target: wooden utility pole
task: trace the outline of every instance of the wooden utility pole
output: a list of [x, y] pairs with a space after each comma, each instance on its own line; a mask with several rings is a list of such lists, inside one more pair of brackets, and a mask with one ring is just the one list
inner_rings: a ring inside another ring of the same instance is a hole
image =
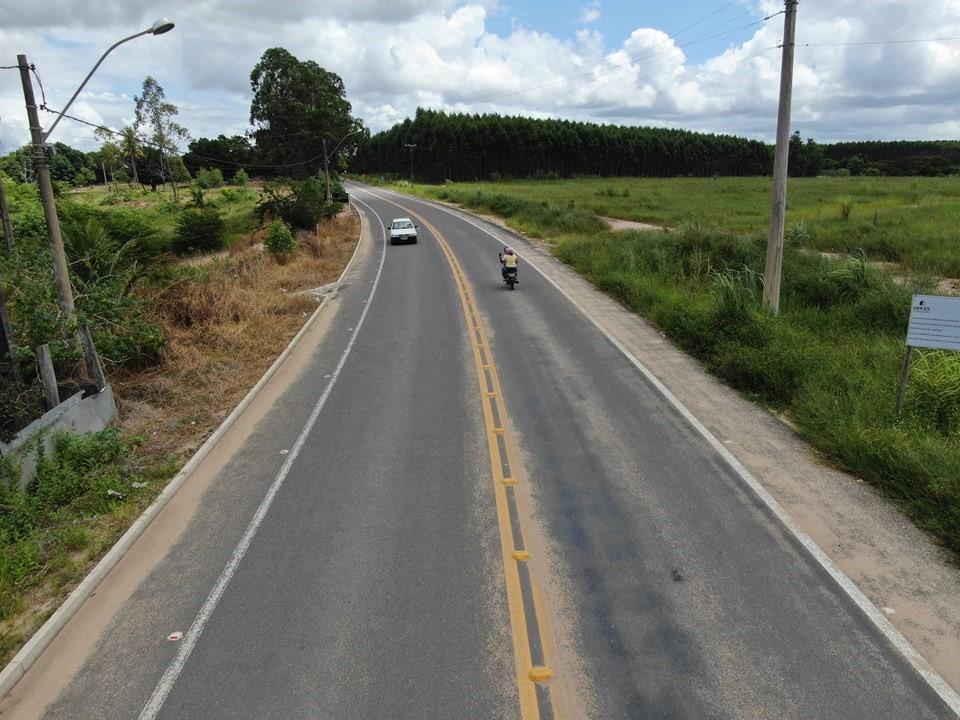
[[32, 140], [35, 165], [48, 232], [48, 240], [53, 260], [57, 286], [59, 307], [66, 320], [72, 320], [75, 314], [74, 300], [55, 202], [46, 154], [44, 138], [38, 115], [36, 102], [30, 77], [30, 68], [25, 55], [17, 55]]
[[326, 191], [325, 195], [326, 205], [328, 206], [332, 204], [332, 193], [330, 181], [329, 162], [329, 157], [327, 153], [327, 147], [326, 140], [324, 137], [322, 141], [323, 145], [323, 149], [325, 164], [325, 173]]
[[416, 144], [410, 144], [408, 143], [404, 146], [410, 149], [410, 181], [413, 182], [414, 176], [414, 151], [417, 146]]
[[2, 221], [2, 227], [5, 239], [7, 253], [11, 258], [15, 252], [13, 231], [2, 178], [2, 174], [0, 174], [0, 221]]
[[779, 106], [773, 179], [773, 199], [765, 269], [764, 305], [776, 314], [779, 310], [787, 187], [788, 162], [795, 40], [797, 0], [786, 0]]

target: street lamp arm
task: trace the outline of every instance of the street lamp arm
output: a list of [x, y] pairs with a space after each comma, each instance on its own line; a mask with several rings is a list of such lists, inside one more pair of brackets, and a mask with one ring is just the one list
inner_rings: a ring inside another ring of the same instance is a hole
[[144, 35], [152, 33], [151, 28], [122, 39], [111, 46], [103, 54], [64, 107], [59, 113], [50, 127], [43, 135], [44, 142], [48, 139], [59, 122], [104, 60], [115, 48], [124, 43]]
[[337, 144], [334, 148], [327, 156], [327, 158], [334, 156], [336, 152], [346, 139], [352, 135], [362, 132], [362, 128], [350, 132], [345, 135]]

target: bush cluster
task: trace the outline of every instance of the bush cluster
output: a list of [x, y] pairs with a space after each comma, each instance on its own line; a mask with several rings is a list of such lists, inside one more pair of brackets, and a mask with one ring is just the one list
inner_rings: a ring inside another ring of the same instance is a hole
[[202, 168], [196, 172], [195, 182], [200, 188], [207, 189], [215, 188], [224, 184], [224, 177], [222, 171], [218, 168], [210, 169]]
[[256, 207], [256, 211], [262, 225], [269, 218], [283, 221], [293, 228], [304, 229], [312, 229], [320, 219], [334, 215], [340, 210], [341, 203], [335, 199], [330, 205], [326, 205], [325, 188], [324, 182], [317, 178], [309, 178], [302, 181], [295, 181], [287, 179], [278, 179], [265, 186]]
[[287, 256], [291, 255], [296, 250], [296, 241], [288, 225], [280, 219], [272, 223], [264, 243], [265, 247], [271, 255], [279, 261], [283, 262]]
[[189, 208], [183, 211], [177, 221], [176, 235], [173, 244], [173, 248], [177, 253], [186, 254], [216, 251], [223, 248], [223, 243], [225, 223], [219, 212], [213, 208], [205, 207], [203, 208]]

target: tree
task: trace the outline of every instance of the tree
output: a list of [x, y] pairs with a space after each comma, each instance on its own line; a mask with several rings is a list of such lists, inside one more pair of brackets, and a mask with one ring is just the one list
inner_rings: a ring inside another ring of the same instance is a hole
[[250, 141], [246, 136], [238, 135], [227, 137], [221, 134], [216, 139], [201, 138], [189, 142], [189, 152], [182, 157], [187, 168], [195, 175], [202, 168], [219, 169], [223, 174], [225, 179], [230, 180], [239, 168], [252, 165], [254, 161], [254, 149]]
[[[264, 162], [274, 165], [285, 165], [284, 173], [300, 178], [316, 173], [324, 167], [324, 140], [328, 145], [328, 151], [333, 153], [334, 146], [346, 135], [362, 125], [351, 116], [351, 105], [346, 99], [343, 81], [339, 76], [322, 68], [313, 61], [301, 61], [283, 48], [271, 48], [266, 51], [252, 71], [250, 76], [253, 95], [249, 120], [254, 127], [253, 135]], [[337, 153], [347, 153], [354, 144], [351, 137], [338, 149]]]
[[143, 82], [141, 95], [135, 97], [135, 114], [138, 124], [148, 124], [151, 129], [150, 139], [157, 149], [158, 165], [156, 169], [161, 181], [165, 184], [168, 178], [174, 179], [173, 187], [175, 200], [178, 196], [177, 183], [168, 161], [167, 157], [176, 153], [176, 143], [187, 139], [190, 133], [173, 119], [178, 113], [178, 108], [173, 104], [166, 101], [164, 90], [154, 78], [148, 76]]
[[135, 125], [125, 126], [121, 131], [120, 146], [124, 157], [129, 159], [132, 176], [132, 180], [135, 185], [139, 184], [137, 164], [137, 159], [144, 157], [144, 152], [141, 137]]
[[113, 190], [116, 194], [117, 190], [115, 176], [115, 170], [122, 156], [122, 150], [117, 140], [117, 136], [113, 133], [105, 128], [96, 128], [95, 135], [101, 142], [101, 146], [98, 152], [104, 175], [104, 183], [108, 183], [108, 172], [109, 174], [109, 182], [112, 184]]

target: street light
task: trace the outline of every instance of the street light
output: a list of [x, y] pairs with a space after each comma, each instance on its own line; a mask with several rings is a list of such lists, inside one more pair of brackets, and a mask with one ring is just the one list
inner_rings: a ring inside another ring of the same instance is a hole
[[325, 164], [326, 186], [326, 204], [329, 205], [332, 203], [332, 195], [330, 182], [329, 163], [329, 159], [330, 155], [334, 155], [344, 141], [352, 135], [362, 132], [362, 128], [358, 128], [350, 132], [343, 136], [334, 148], [334, 149], [329, 155], [326, 151], [326, 138], [323, 139], [323, 143]]
[[160, 35], [170, 31], [175, 27], [175, 24], [166, 18], [159, 18], [147, 29], [118, 41], [105, 51], [62, 110], [60, 112], [50, 127], [42, 136], [45, 142], [52, 133], [54, 129], [90, 79], [110, 52], [120, 45], [129, 41], [147, 34]]
[[174, 28], [174, 23], [162, 17], [147, 29], [118, 41], [103, 54], [46, 132], [42, 130], [30, 75], [30, 66], [26, 56], [22, 54], [17, 56], [27, 111], [38, 181], [48, 232], [48, 240], [53, 258], [58, 292], [58, 304], [65, 318], [69, 320], [75, 316], [74, 298], [69, 279], [68, 270], [49, 172], [44, 143], [95, 72], [109, 53], [121, 44], [146, 34], [160, 35]]

